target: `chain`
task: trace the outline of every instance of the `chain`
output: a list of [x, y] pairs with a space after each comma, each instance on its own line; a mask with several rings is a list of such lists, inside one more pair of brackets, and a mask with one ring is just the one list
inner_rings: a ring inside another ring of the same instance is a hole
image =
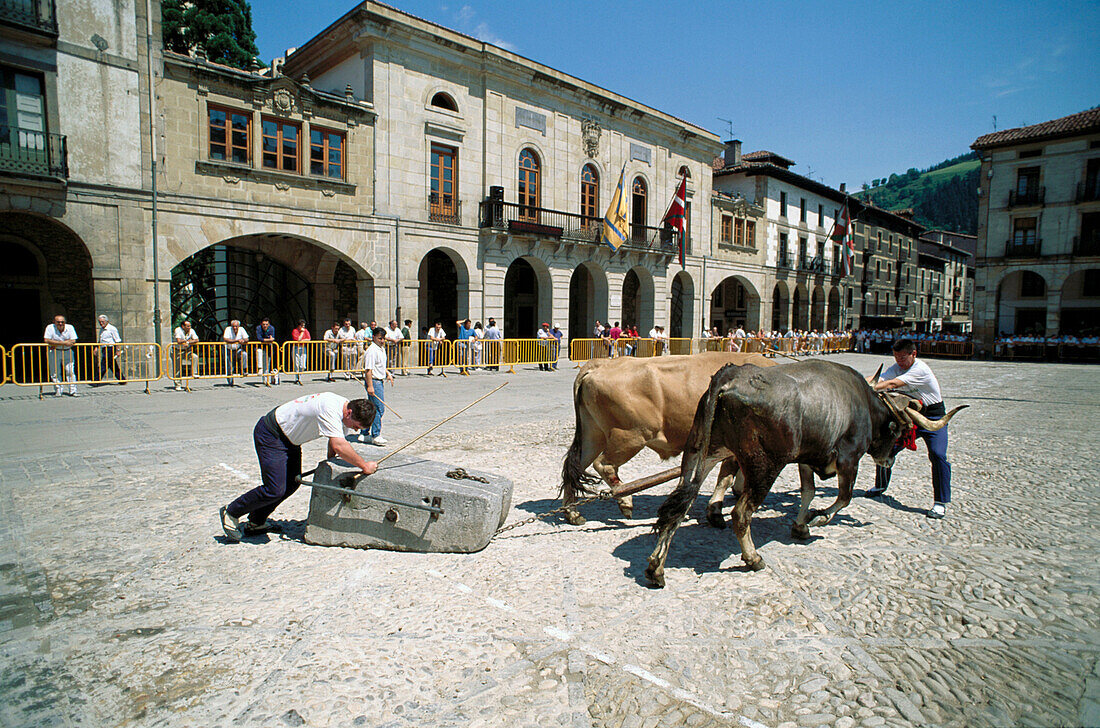
[[567, 506], [564, 505], [558, 508], [542, 513], [536, 514], [526, 519], [499, 528], [493, 535], [494, 538], [504, 532], [533, 523], [538, 520], [549, 516], [565, 512], [579, 506], [598, 500], [611, 500], [615, 497], [609, 492], [602, 492], [595, 495], [582, 499], [578, 500]]
[[488, 484], [489, 480], [485, 477], [470, 475], [462, 468], [457, 468], [447, 472], [446, 477], [458, 480], [467, 479]]

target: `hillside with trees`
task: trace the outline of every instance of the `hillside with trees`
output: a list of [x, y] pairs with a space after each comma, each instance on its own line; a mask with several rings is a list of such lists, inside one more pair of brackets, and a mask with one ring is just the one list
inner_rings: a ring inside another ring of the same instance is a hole
[[925, 170], [910, 169], [900, 174], [895, 173], [886, 178], [872, 180], [870, 184], [865, 184], [856, 197], [888, 210], [912, 208], [917, 222], [928, 227], [976, 235], [977, 225], [979, 173], [980, 163], [975, 152], [969, 153], [944, 161]]

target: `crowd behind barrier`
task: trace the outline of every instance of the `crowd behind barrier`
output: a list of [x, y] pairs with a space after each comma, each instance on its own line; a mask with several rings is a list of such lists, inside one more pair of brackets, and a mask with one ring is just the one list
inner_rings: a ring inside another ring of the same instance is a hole
[[1100, 362], [1100, 335], [1095, 331], [1089, 331], [1079, 335], [1068, 334], [1048, 337], [1036, 334], [1001, 335], [994, 340], [993, 355], [995, 359], [1037, 361], [1084, 362]]
[[683, 338], [645, 338], [621, 337], [615, 341], [605, 338], [574, 339], [570, 342], [569, 357], [572, 362], [581, 362], [593, 359], [627, 356], [641, 358], [668, 355], [687, 355], [709, 351], [756, 353], [780, 352], [791, 355], [818, 355], [852, 350], [852, 341], [849, 334], [810, 334], [802, 336], [731, 336], [718, 338], [712, 337], [691, 339]]
[[4, 383], [11, 382], [18, 386], [37, 387], [55, 386], [59, 392], [66, 387], [73, 394], [77, 385], [108, 383], [112, 379], [118, 383], [134, 382], [147, 384], [162, 377], [159, 347], [154, 343], [118, 343], [107, 346], [95, 343], [76, 343], [64, 348], [52, 348], [44, 343], [15, 344], [9, 352], [4, 352], [4, 372], [0, 379]]
[[890, 354], [893, 342], [901, 338], [910, 338], [917, 344], [919, 355], [930, 356], [954, 358], [971, 358], [974, 352], [973, 343], [970, 334], [954, 334], [939, 332], [920, 332], [899, 328], [894, 329], [859, 329], [852, 332], [855, 352], [862, 353]]

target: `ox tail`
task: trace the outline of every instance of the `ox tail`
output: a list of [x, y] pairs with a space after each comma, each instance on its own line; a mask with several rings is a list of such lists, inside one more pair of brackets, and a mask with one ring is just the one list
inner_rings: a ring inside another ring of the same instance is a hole
[[564, 495], [571, 496], [577, 493], [588, 494], [595, 494], [595, 488], [602, 480], [585, 472], [586, 465], [582, 461], [584, 434], [584, 421], [581, 414], [581, 389], [584, 384], [585, 374], [583, 370], [574, 384], [575, 426], [574, 438], [564, 458], [562, 470], [562, 481], [559, 491], [559, 497]]
[[739, 366], [730, 364], [720, 368], [713, 377], [707, 391], [699, 401], [691, 430], [688, 436], [682, 459], [680, 482], [659, 509], [656, 528], [659, 533], [675, 525], [686, 515], [699, 492], [706, 471], [706, 464], [717, 406], [724, 387], [739, 371], [757, 368], [752, 365]]

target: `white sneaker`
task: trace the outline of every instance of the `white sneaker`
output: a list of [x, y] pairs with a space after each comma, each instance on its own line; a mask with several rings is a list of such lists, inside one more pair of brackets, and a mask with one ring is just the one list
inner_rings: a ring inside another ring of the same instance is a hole
[[374, 440], [368, 435], [360, 434], [358, 438], [358, 442], [365, 444], [374, 444]]
[[946, 515], [946, 504], [942, 503], [936, 502], [930, 510], [926, 514], [928, 518], [937, 519], [943, 519]]
[[183, 389], [182, 385], [178, 383], [174, 386], [175, 391], [182, 391]]
[[70, 392], [70, 396], [74, 397], [78, 397], [80, 396], [78, 392], [74, 390]]
[[63, 395], [63, 391], [61, 388], [57, 388], [55, 392], [55, 396], [59, 397]]
[[388, 444], [387, 440], [381, 436], [378, 436], [371, 438], [371, 444], [378, 446], [383, 446]]

